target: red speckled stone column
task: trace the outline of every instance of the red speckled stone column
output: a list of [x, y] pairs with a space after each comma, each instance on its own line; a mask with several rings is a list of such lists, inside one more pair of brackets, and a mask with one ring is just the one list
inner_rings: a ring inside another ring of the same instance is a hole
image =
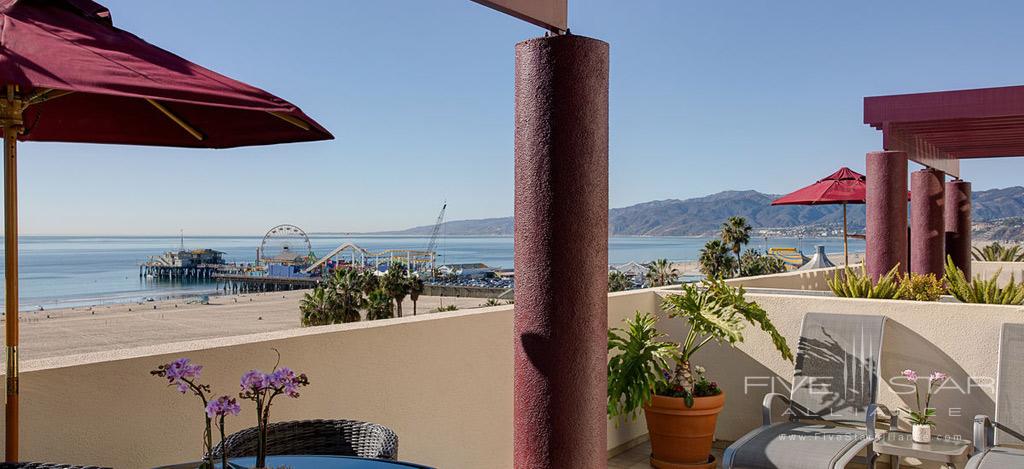
[[867, 180], [866, 209], [866, 271], [875, 280], [899, 263], [901, 272], [905, 272], [907, 264], [907, 156], [905, 152], [882, 151], [868, 153], [866, 159]]
[[514, 467], [523, 469], [606, 468], [606, 411], [608, 220], [608, 110], [609, 46], [606, 42], [579, 36], [565, 35], [527, 40], [516, 45], [515, 96], [515, 194], [514, 433]]
[[910, 238], [911, 236], [910, 266], [911, 272], [922, 274], [934, 274], [939, 277], [943, 276], [945, 251], [944, 197], [944, 173], [935, 169], [927, 168], [911, 173], [911, 179]]
[[953, 260], [954, 264], [964, 272], [967, 278], [971, 278], [971, 266], [972, 258], [971, 253], [972, 231], [971, 183], [958, 179], [945, 183], [945, 217], [946, 252]]

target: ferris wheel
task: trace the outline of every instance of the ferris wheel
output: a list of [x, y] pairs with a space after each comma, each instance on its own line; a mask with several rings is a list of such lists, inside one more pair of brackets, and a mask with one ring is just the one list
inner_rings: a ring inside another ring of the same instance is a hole
[[308, 235], [300, 228], [294, 225], [283, 224], [271, 228], [262, 239], [258, 251], [258, 261], [262, 263], [268, 262], [291, 263], [304, 259], [312, 253], [312, 247]]

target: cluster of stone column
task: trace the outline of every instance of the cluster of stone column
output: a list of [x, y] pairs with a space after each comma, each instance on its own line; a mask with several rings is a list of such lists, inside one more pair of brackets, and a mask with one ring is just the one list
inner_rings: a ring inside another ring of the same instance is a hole
[[969, 276], [971, 257], [971, 184], [958, 179], [946, 183], [944, 173], [936, 169], [926, 168], [910, 174], [910, 219], [908, 231], [907, 194], [908, 159], [905, 152], [893, 151], [867, 153], [867, 185], [866, 268], [869, 275], [875, 280], [898, 265], [901, 273], [909, 271], [913, 273], [943, 275], [946, 256], [951, 256], [954, 263]]

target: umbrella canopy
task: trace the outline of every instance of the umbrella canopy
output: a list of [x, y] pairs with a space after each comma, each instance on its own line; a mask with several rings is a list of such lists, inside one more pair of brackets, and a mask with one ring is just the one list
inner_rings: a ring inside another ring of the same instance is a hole
[[0, 124], [3, 128], [6, 361], [5, 457], [8, 462], [18, 460], [19, 379], [18, 374], [18, 317], [17, 140], [219, 148], [331, 139], [330, 133], [287, 101], [199, 66], [113, 26], [109, 9], [89, 0], [0, 0]]
[[773, 201], [770, 205], [808, 205], [843, 204], [843, 232], [845, 265], [849, 265], [847, 215], [846, 204], [866, 204], [866, 177], [846, 167], [842, 167], [834, 173], [812, 184]]
[[24, 100], [23, 129], [19, 141], [50, 141], [217, 148], [330, 139], [331, 134], [291, 103], [259, 89], [218, 74], [153, 45], [130, 33], [113, 26], [110, 13], [105, 7], [89, 0], [0, 0], [0, 85], [17, 85]]
[[793, 192], [773, 201], [770, 205], [808, 205], [831, 204], [845, 204], [849, 203], [858, 204], [866, 203], [866, 180], [865, 176], [846, 167], [842, 167], [834, 173], [808, 186]]

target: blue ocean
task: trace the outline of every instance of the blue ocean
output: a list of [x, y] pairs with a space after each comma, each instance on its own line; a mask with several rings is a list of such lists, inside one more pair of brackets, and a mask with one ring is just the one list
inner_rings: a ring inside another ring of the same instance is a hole
[[[183, 245], [187, 249], [209, 248], [225, 252], [227, 262], [252, 263], [255, 259], [262, 236], [220, 237], [140, 236], [136, 237], [43, 236], [22, 236], [20, 240], [20, 309], [27, 310], [139, 301], [147, 298], [162, 299], [217, 293], [216, 285], [209, 282], [184, 283], [142, 278], [138, 266], [150, 257], [177, 250]], [[676, 261], [695, 260], [707, 238], [685, 237], [614, 237], [609, 240], [609, 262], [615, 264], [632, 261], [645, 262], [658, 258], [667, 258]], [[511, 237], [448, 237], [438, 240], [437, 249], [440, 262], [449, 263], [481, 262], [493, 267], [513, 268], [513, 241]], [[310, 240], [314, 253], [322, 256], [344, 242], [351, 242], [372, 251], [388, 249], [425, 249], [430, 241], [425, 237], [312, 235]], [[767, 247], [795, 247], [810, 255], [817, 245], [825, 245], [828, 252], [842, 252], [842, 240], [835, 238], [781, 238], [771, 239], [755, 238], [749, 247], [763, 250]], [[851, 239], [851, 251], [864, 251], [864, 241]]]

